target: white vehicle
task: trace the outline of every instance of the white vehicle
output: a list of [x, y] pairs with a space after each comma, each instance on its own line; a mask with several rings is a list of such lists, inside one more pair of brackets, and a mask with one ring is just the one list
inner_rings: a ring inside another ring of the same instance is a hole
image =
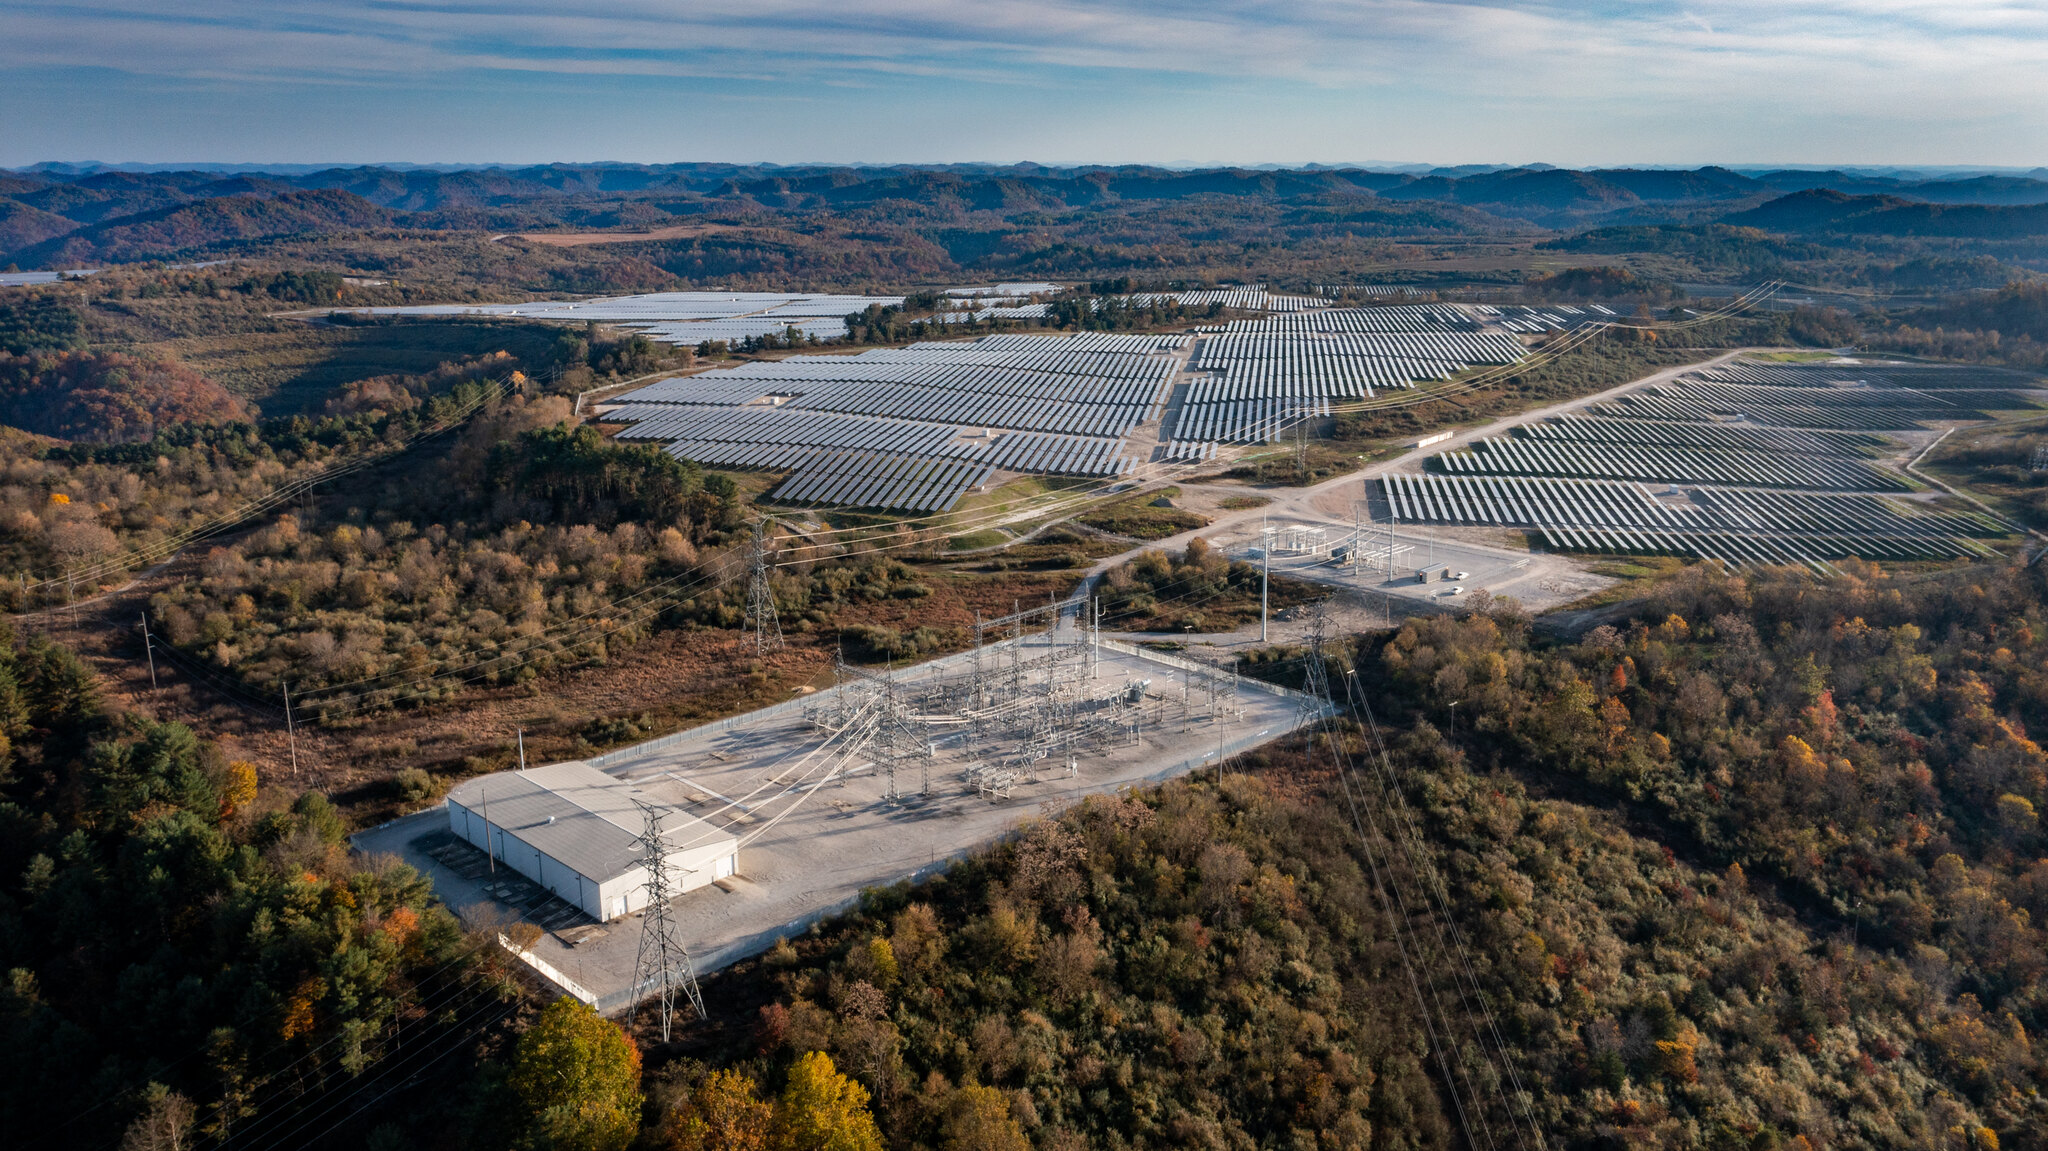
[[1462, 571], [1453, 573], [1450, 578], [1454, 580], [1462, 581], [1469, 578], [1471, 573]]
[[1462, 594], [1463, 589], [1462, 586], [1454, 585], [1440, 591], [1437, 595], [1444, 596], [1456, 596]]

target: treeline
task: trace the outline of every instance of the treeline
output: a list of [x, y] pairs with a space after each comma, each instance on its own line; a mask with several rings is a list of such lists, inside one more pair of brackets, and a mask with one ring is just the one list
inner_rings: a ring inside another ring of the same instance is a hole
[[318, 792], [293, 797], [265, 767], [235, 760], [181, 726], [113, 712], [103, 703], [87, 669], [61, 647], [0, 632], [0, 949], [0, 1107], [13, 1146], [111, 1146], [125, 1129], [181, 1132], [175, 1147], [255, 1129], [310, 1095], [342, 1086], [374, 1067], [396, 1042], [389, 1030], [402, 1019], [413, 1024], [412, 1043], [433, 1043], [443, 1027], [421, 1012], [424, 1001], [473, 982], [462, 933], [410, 868], [353, 860], [344, 846], [342, 821]]
[[0, 487], [0, 562], [11, 577], [60, 578], [65, 570], [165, 540], [180, 529], [205, 522], [341, 460], [406, 440], [481, 400], [490, 385], [467, 378], [477, 373], [466, 368], [451, 373], [453, 382], [438, 375], [419, 380], [420, 390], [445, 386], [447, 391], [420, 396], [404, 390], [389, 396], [365, 396], [364, 410], [317, 418], [306, 416], [211, 425], [186, 422], [159, 427], [143, 442], [51, 444], [0, 438], [0, 459], [7, 473]]
[[1895, 317], [1866, 317], [1867, 335], [1873, 346], [1940, 358], [1998, 363], [2033, 370], [2048, 368], [2048, 284], [2038, 282], [2012, 283], [1995, 293], [1970, 295], [1936, 308], [1918, 310]]
[[42, 435], [83, 442], [125, 443], [149, 440], [160, 429], [179, 424], [223, 424], [248, 418], [248, 405], [215, 382], [179, 363], [141, 359], [118, 352], [71, 352], [0, 356], [0, 422]]
[[[1179, 555], [1152, 550], [1105, 573], [1097, 589], [1104, 628], [1120, 631], [1171, 631], [1204, 632], [1227, 631], [1258, 618], [1263, 574], [1257, 564], [1234, 560], [1212, 548], [1206, 540], [1196, 538]], [[1307, 602], [1317, 594], [1307, 585], [1282, 579], [1269, 581], [1269, 608], [1276, 612]]]

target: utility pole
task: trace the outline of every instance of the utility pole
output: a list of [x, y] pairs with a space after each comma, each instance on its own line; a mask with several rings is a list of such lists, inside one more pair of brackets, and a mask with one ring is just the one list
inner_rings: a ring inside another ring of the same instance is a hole
[[298, 758], [296, 748], [295, 724], [289, 697], [289, 685], [287, 681], [283, 686], [283, 698], [290, 750], [293, 775], [295, 779], [299, 773]]
[[1269, 595], [1270, 555], [1272, 548], [1272, 536], [1270, 528], [1262, 518], [1262, 549], [1260, 642], [1264, 644], [1268, 638], [1268, 617]]
[[1363, 549], [1362, 522], [1359, 503], [1354, 501], [1354, 532], [1349, 556], [1354, 582], [1358, 577], [1361, 555]]
[[645, 801], [635, 801], [643, 815], [643, 831], [639, 839], [642, 866], [647, 870], [646, 897], [633, 991], [636, 1001], [629, 1024], [637, 1019], [640, 1008], [637, 998], [652, 989], [652, 999], [658, 1013], [662, 1042], [670, 1042], [678, 989], [685, 994], [701, 1019], [709, 1019], [690, 956], [677, 934], [670, 903], [674, 895], [669, 882], [669, 850], [658, 809]]
[[523, 743], [523, 726], [516, 728], [519, 760], [521, 774], [526, 771], [526, 760]]
[[1100, 641], [1100, 625], [1101, 617], [1100, 596], [1091, 596], [1092, 608], [1088, 668], [1089, 678], [1092, 680], [1098, 677], [1098, 656]]
[[488, 805], [487, 790], [480, 785], [479, 792], [481, 809], [486, 841], [485, 845], [490, 873], [495, 875], [495, 854], [492, 841], [491, 826], [488, 816]]
[[158, 686], [153, 657], [153, 646], [147, 622], [146, 611], [141, 614], [141, 623], [152, 688], [152, 692], [157, 691]]
[[776, 650], [782, 650], [785, 645], [774, 603], [768, 572], [768, 519], [756, 521], [753, 538], [749, 550], [749, 565], [750, 569], [747, 610], [743, 631], [749, 628], [755, 632], [757, 655], [765, 654], [771, 645]]

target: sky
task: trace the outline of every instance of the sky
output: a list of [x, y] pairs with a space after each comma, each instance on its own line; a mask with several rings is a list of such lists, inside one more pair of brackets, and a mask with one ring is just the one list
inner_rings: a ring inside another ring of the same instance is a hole
[[1388, 163], [2048, 165], [2048, 0], [1559, 0], [608, 0], [603, 4], [534, 0], [0, 0], [0, 166], [44, 161], [278, 163], [776, 162], [984, 162], [1216, 164]]

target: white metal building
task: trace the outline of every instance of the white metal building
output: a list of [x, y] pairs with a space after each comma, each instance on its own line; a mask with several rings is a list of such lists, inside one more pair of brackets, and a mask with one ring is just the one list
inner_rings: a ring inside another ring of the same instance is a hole
[[[601, 922], [643, 909], [648, 876], [638, 843], [646, 822], [636, 800], [653, 798], [581, 760], [518, 771], [504, 772], [465, 781], [451, 791], [446, 802], [452, 832], [493, 857]], [[738, 842], [735, 836], [685, 812], [657, 802], [664, 841], [669, 845], [670, 889], [682, 893], [736, 873]]]

